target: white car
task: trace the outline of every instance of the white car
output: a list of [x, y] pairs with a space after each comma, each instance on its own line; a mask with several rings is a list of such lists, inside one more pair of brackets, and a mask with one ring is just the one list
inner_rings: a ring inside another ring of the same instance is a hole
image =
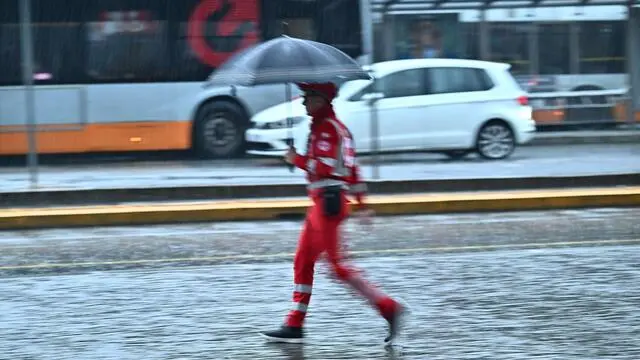
[[[460, 158], [473, 151], [488, 159], [502, 159], [511, 155], [517, 145], [527, 143], [534, 137], [536, 128], [527, 96], [510, 73], [508, 64], [472, 60], [452, 59], [417, 59], [413, 60], [400, 60], [377, 63], [369, 67], [377, 80], [358, 80], [346, 82], [340, 87], [338, 96], [334, 101], [334, 107], [338, 116], [350, 129], [354, 137], [358, 153], [410, 151], [441, 152], [452, 158]], [[305, 113], [302, 98], [264, 109], [252, 117], [250, 127], [245, 134], [249, 154], [282, 157], [287, 147], [286, 139], [293, 137], [297, 149], [303, 149], [309, 129], [309, 118]], [[287, 128], [287, 116], [292, 118], [293, 128]]]

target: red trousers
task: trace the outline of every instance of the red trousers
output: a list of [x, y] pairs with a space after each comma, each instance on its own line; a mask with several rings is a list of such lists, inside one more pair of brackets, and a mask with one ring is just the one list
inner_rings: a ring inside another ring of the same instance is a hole
[[392, 315], [396, 308], [396, 302], [388, 296], [365, 281], [360, 277], [357, 269], [347, 266], [340, 253], [339, 227], [348, 216], [348, 201], [345, 195], [342, 195], [343, 209], [342, 213], [335, 217], [328, 217], [324, 215], [322, 201], [318, 190], [309, 193], [314, 204], [308, 210], [294, 260], [294, 280], [293, 307], [287, 316], [286, 325], [294, 327], [302, 327], [307, 311], [312, 293], [315, 265], [320, 255], [324, 253], [336, 278], [350, 286], [354, 290], [369, 301], [371, 305], [375, 307], [382, 316], [386, 318]]

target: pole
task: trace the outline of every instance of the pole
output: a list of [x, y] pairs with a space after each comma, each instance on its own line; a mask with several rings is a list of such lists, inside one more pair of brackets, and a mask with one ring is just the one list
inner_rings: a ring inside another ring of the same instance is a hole
[[28, 145], [27, 164], [30, 175], [30, 183], [31, 187], [37, 187], [38, 179], [38, 165], [36, 135], [35, 102], [35, 97], [33, 83], [34, 66], [33, 61], [33, 44], [30, 9], [31, 5], [30, 0], [20, 0], [21, 36], [21, 51], [22, 63], [23, 81], [25, 89], [26, 105], [26, 121]]
[[479, 26], [480, 37], [479, 41], [480, 51], [480, 59], [486, 61], [490, 60], [490, 56], [491, 48], [490, 50], [489, 31], [489, 24], [487, 21], [487, 6], [484, 4], [480, 10], [480, 16], [481, 20]]
[[626, 32], [627, 47], [626, 56], [626, 67], [629, 87], [628, 88], [626, 112], [626, 117], [630, 128], [633, 129], [633, 125], [635, 124], [635, 112], [638, 100], [637, 100], [639, 92], [638, 87], [640, 80], [637, 67], [637, 61], [640, 60], [640, 46], [637, 45], [639, 40], [640, 18], [634, 8], [632, 1], [629, 1], [627, 8], [628, 19], [627, 17]]
[[365, 64], [369, 65], [373, 63], [374, 52], [373, 49], [374, 44], [373, 40], [374, 32], [372, 12], [371, 5], [371, 0], [360, 0], [360, 21], [362, 30], [362, 34], [361, 39], [363, 45], [364, 63]]
[[[287, 103], [287, 117], [286, 121], [287, 129], [287, 141], [289, 149], [294, 148], [293, 129], [293, 120], [291, 117], [292, 110], [291, 97], [291, 87], [290, 83], [286, 83], [285, 88], [285, 95]], [[288, 164], [288, 169], [289, 167], [290, 172], [294, 172], [294, 164]]]
[[[292, 110], [291, 97], [291, 84], [287, 82], [285, 85], [285, 100], [287, 103], [287, 116], [286, 120], [287, 132], [287, 139], [288, 149], [294, 148], [293, 131], [293, 120], [291, 117]], [[289, 35], [289, 25], [286, 21], [282, 21], [282, 33], [285, 37]], [[293, 164], [287, 164], [290, 172], [294, 172], [294, 168], [295, 168]]]
[[[377, 102], [379, 100], [374, 98], [369, 101], [370, 111], [370, 122], [371, 144], [373, 156], [372, 167], [372, 177], [375, 181], [379, 179], [379, 123], [378, 119]], [[373, 86], [372, 86], [374, 94], [378, 96], [379, 92], [378, 87], [379, 83], [374, 73], [369, 73], [372, 77], [373, 81]]]

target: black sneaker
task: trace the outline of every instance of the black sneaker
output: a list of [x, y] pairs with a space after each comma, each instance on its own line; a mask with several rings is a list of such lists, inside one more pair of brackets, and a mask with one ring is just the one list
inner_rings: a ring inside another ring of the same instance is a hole
[[299, 327], [282, 326], [280, 329], [274, 331], [264, 332], [259, 333], [268, 340], [272, 342], [295, 343], [302, 343], [304, 336], [303, 328]]
[[389, 327], [389, 332], [388, 336], [384, 340], [385, 344], [390, 345], [397, 335], [402, 325], [403, 318], [408, 311], [408, 307], [404, 304], [400, 302], [396, 302], [398, 307], [392, 316], [386, 319], [388, 323]]

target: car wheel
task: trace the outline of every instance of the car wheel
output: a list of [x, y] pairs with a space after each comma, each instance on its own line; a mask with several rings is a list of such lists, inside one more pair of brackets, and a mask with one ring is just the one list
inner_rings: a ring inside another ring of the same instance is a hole
[[449, 159], [454, 160], [459, 160], [463, 158], [470, 153], [469, 152], [468, 150], [450, 150], [452, 151], [447, 151], [443, 152]]
[[194, 130], [194, 148], [198, 156], [205, 158], [226, 158], [235, 157], [243, 153], [245, 145], [244, 134], [246, 130], [247, 119], [245, 114], [241, 107], [231, 102], [225, 101], [215, 101], [204, 104], [199, 110], [196, 118]]
[[481, 128], [477, 136], [476, 145], [476, 150], [480, 156], [486, 159], [495, 160], [507, 158], [509, 156], [515, 151], [515, 137], [513, 132], [509, 126], [503, 121], [490, 121]]

